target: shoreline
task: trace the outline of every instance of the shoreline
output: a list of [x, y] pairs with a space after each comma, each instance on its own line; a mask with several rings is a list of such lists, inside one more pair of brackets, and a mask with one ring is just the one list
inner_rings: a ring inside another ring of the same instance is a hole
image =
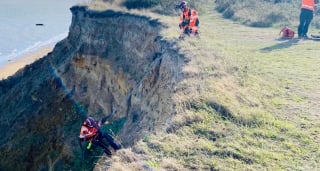
[[14, 75], [17, 71], [21, 69], [27, 65], [32, 63], [41, 58], [45, 56], [50, 52], [53, 50], [53, 46], [45, 46], [33, 52], [23, 55], [22, 56], [9, 61], [4, 64], [5, 65], [0, 66], [0, 80], [2, 80], [7, 78], [10, 76]]

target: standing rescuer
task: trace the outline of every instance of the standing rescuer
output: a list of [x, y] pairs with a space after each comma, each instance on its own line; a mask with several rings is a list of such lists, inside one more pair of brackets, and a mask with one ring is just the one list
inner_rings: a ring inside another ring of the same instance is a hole
[[300, 19], [300, 23], [298, 29], [298, 34], [299, 38], [307, 38], [308, 29], [311, 22], [313, 18], [314, 12], [316, 11], [316, 7], [315, 5], [317, 0], [301, 0], [301, 8]]
[[116, 143], [115, 142], [115, 141], [111, 136], [106, 133], [102, 132], [100, 129], [101, 124], [105, 123], [107, 119], [107, 118], [111, 116], [109, 114], [107, 117], [102, 119], [101, 121], [97, 122], [91, 117], [86, 118], [83, 122], [81, 128], [79, 137], [81, 141], [88, 141], [89, 143], [87, 147], [87, 149], [90, 149], [92, 144], [95, 145], [99, 146], [103, 148], [105, 153], [109, 156], [113, 155], [112, 154], [108, 147], [103, 140], [105, 139], [110, 145], [113, 149], [118, 150], [122, 147]]

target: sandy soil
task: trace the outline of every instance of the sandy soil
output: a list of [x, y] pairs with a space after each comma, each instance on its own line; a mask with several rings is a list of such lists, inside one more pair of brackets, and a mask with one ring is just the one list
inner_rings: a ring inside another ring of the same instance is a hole
[[7, 77], [12, 75], [25, 66], [32, 63], [38, 59], [45, 56], [46, 55], [50, 52], [52, 51], [53, 47], [45, 47], [43, 48], [38, 50], [38, 51], [31, 53], [19, 58], [15, 59], [0, 67], [0, 80], [7, 78]]

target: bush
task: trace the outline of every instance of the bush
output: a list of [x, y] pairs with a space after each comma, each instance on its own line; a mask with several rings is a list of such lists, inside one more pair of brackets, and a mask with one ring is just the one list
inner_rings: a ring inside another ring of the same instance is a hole
[[216, 0], [216, 6], [215, 10], [222, 14], [226, 18], [230, 18], [234, 20], [242, 22], [244, 24], [255, 27], [269, 27], [275, 25], [281, 26], [286, 25], [292, 26], [292, 25], [296, 24], [299, 18], [300, 11], [300, 0], [245, 0], [241, 1], [229, 0]]
[[230, 8], [226, 9], [223, 13], [223, 17], [226, 18], [232, 18], [234, 15], [234, 11]]
[[131, 9], [137, 9], [150, 8], [155, 6], [161, 3], [159, 2], [161, 1], [155, 0], [126, 0], [123, 4], [126, 8]]
[[218, 5], [216, 6], [216, 10], [221, 13], [222, 13], [227, 10], [227, 9], [235, 4], [235, 2], [231, 1], [217, 1]]
[[[122, 4], [124, 6], [129, 9], [150, 9], [155, 12], [162, 14], [169, 15], [171, 15], [176, 13], [175, 5], [180, 1], [178, 0], [174, 1], [170, 0], [124, 0]], [[195, 9], [200, 10], [201, 4], [207, 2], [204, 0], [188, 0], [188, 6]]]
[[267, 15], [265, 20], [270, 22], [271, 23], [278, 23], [282, 21], [285, 21], [286, 19], [286, 18], [283, 14], [275, 12], [271, 12], [271, 13]]
[[255, 27], [271, 27], [272, 25], [272, 23], [268, 21], [258, 21], [256, 22], [252, 22], [251, 21], [250, 26]]

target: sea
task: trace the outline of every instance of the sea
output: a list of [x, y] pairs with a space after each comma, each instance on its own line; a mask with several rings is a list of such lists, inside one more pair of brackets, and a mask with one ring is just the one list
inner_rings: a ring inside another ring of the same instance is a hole
[[71, 23], [72, 15], [70, 9], [73, 6], [85, 2], [89, 2], [89, 0], [0, 0], [0, 67], [13, 60], [38, 50], [44, 47], [51, 46], [53, 47], [57, 42], [63, 39], [67, 36]]

